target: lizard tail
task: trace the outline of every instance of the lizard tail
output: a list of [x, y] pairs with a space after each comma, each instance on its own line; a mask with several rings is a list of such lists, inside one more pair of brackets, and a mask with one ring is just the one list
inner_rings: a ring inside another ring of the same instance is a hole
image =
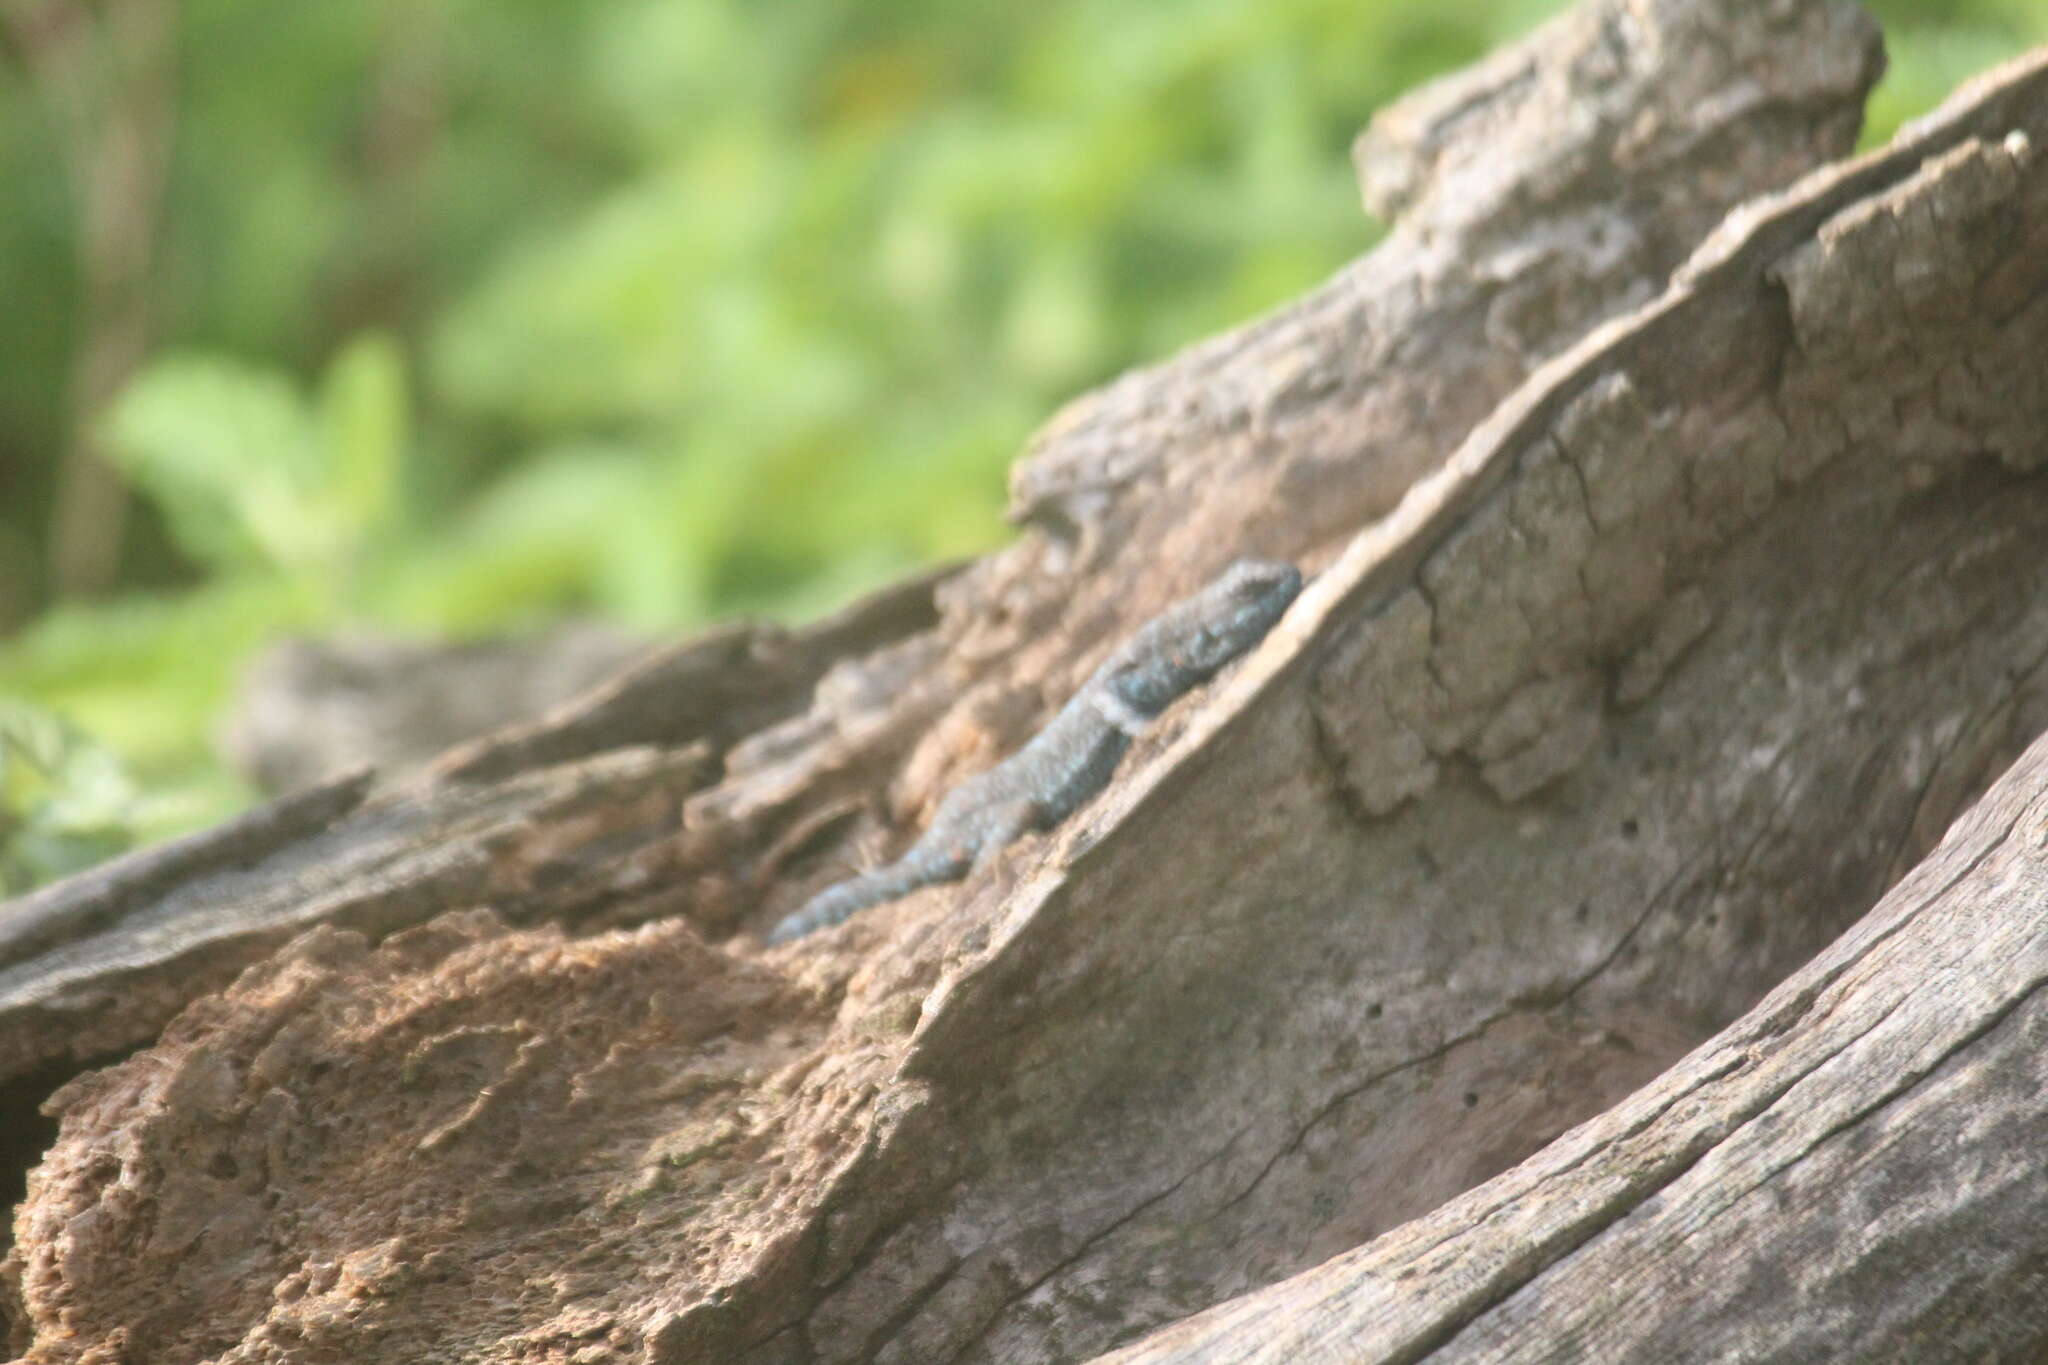
[[802, 908], [780, 920], [768, 934], [766, 942], [771, 945], [784, 943], [839, 923], [862, 909], [901, 896], [934, 879], [899, 864], [878, 869], [827, 888], [810, 899]]

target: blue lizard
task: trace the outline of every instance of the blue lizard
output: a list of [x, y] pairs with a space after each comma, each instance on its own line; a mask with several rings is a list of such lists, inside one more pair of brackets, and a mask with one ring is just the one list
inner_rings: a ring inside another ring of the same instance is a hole
[[1041, 731], [1013, 756], [958, 786], [943, 799], [929, 828], [896, 862], [830, 886], [772, 928], [767, 942], [782, 943], [841, 922], [859, 910], [934, 883], [958, 880], [1028, 831], [1050, 829], [1102, 790], [1133, 739], [1165, 708], [1261, 640], [1297, 595], [1303, 579], [1292, 564], [1245, 559], [1234, 563], [1208, 587], [1157, 615], [1101, 666]]

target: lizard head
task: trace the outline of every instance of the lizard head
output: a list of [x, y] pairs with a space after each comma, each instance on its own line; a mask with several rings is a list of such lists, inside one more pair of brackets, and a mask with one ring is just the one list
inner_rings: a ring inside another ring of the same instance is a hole
[[1143, 628], [1114, 660], [1109, 683], [1121, 699], [1144, 715], [1153, 715], [1260, 641], [1277, 621], [1302, 588], [1300, 570], [1284, 562], [1244, 559], [1236, 562], [1206, 588], [1171, 607]]

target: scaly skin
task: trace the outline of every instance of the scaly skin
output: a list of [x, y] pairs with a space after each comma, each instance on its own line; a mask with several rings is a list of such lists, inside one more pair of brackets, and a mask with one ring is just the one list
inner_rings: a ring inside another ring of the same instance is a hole
[[894, 899], [925, 885], [957, 880], [1029, 831], [1050, 829], [1104, 788], [1134, 736], [1174, 701], [1262, 640], [1301, 589], [1301, 576], [1291, 564], [1240, 559], [1205, 589], [1160, 613], [1105, 662], [1041, 731], [1012, 757], [957, 787], [942, 801], [928, 831], [896, 862], [827, 888], [775, 926], [767, 941], [782, 943], [838, 923], [867, 906]]

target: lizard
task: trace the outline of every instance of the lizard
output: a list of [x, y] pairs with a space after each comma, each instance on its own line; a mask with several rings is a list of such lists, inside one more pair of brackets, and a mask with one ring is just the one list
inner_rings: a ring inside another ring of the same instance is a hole
[[1300, 591], [1303, 579], [1295, 565], [1242, 558], [1202, 590], [1159, 613], [1110, 656], [1037, 734], [1009, 758], [960, 784], [942, 800], [928, 829], [897, 861], [827, 887], [775, 925], [766, 938], [771, 945], [786, 942], [843, 921], [857, 911], [932, 884], [959, 880], [1027, 832], [1050, 830], [1103, 789], [1134, 738], [1168, 706], [1262, 640]]

